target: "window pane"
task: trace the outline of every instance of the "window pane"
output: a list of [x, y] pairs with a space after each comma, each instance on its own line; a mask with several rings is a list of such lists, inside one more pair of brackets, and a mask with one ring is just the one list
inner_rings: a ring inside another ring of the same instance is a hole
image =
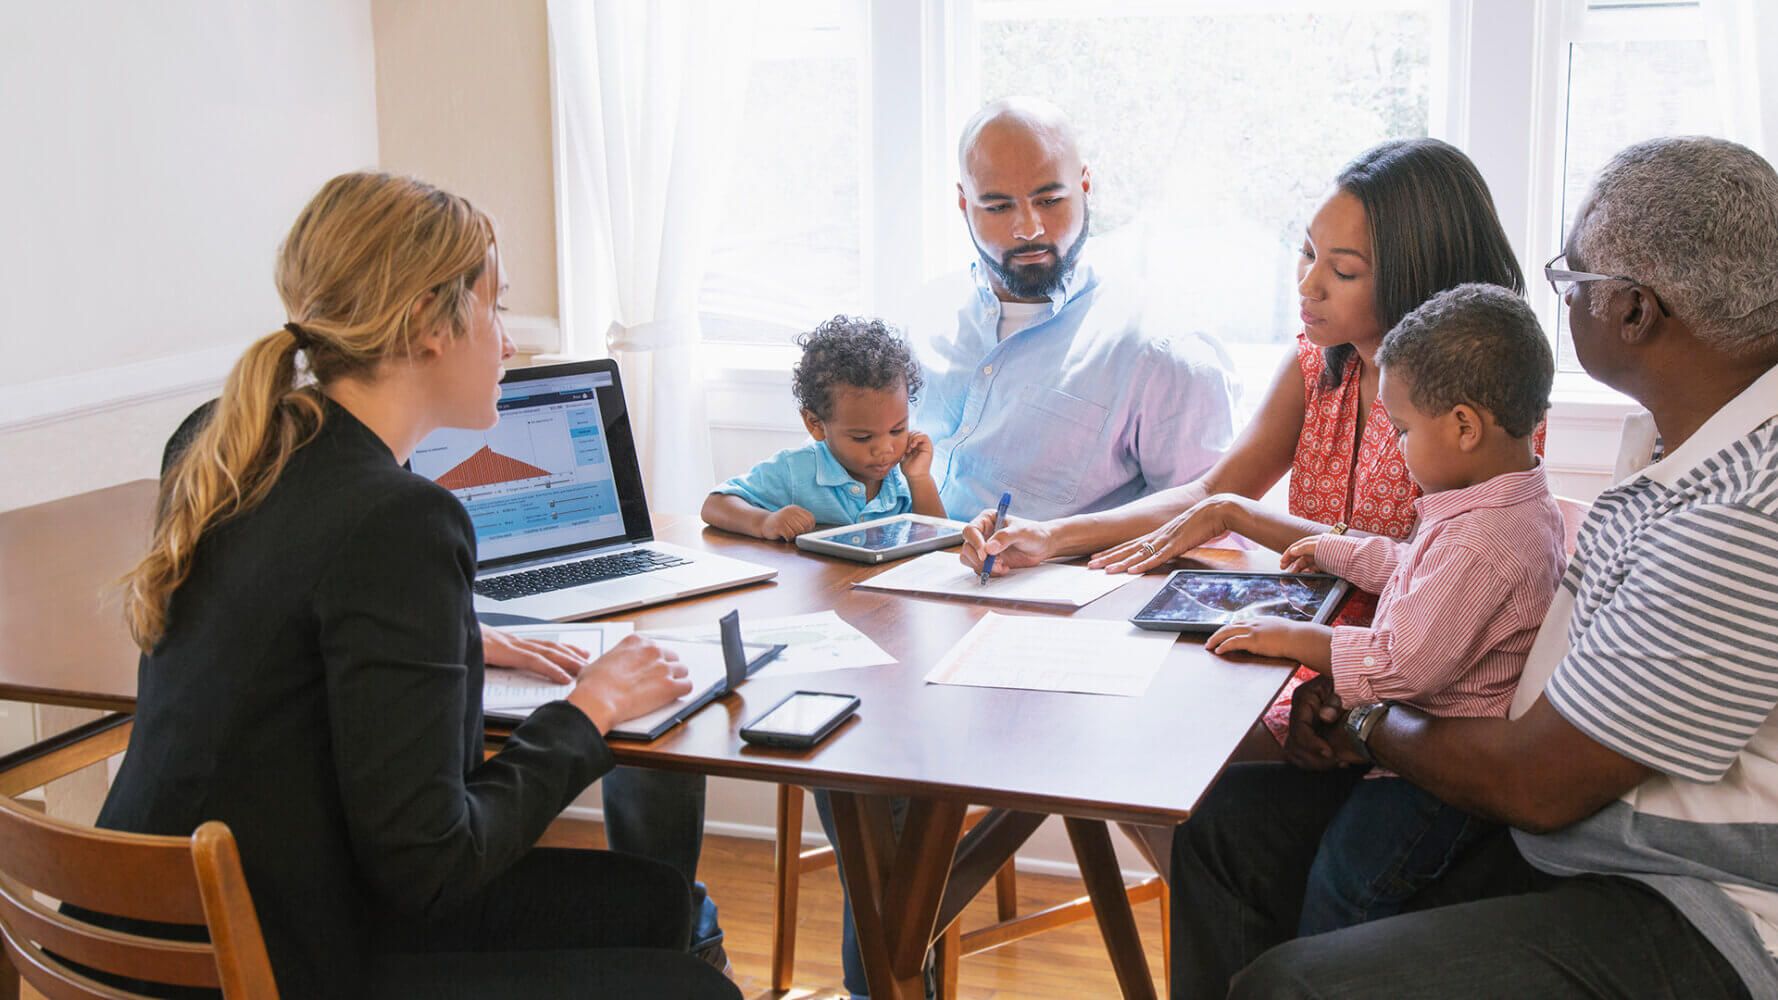
[[845, 22], [845, 5], [824, 3], [777, 9], [780, 18], [792, 11], [803, 21], [760, 25], [764, 43], [750, 70], [743, 112], [745, 119], [702, 289], [706, 337], [715, 340], [761, 341], [786, 338], [839, 310], [860, 308], [862, 298], [860, 57], [856, 33]]
[[[1562, 198], [1562, 234], [1568, 233], [1573, 216], [1598, 170], [1618, 151], [1635, 142], [1666, 135], [1721, 134], [1724, 125], [1705, 41], [1590, 41], [1569, 45], [1569, 93]], [[1579, 370], [1568, 329], [1566, 309], [1558, 309], [1559, 365], [1565, 370]]]
[[1177, 288], [1193, 325], [1232, 343], [1288, 341], [1300, 330], [1295, 271], [1303, 224], [1341, 164], [1385, 138], [1426, 135], [1428, 125], [1431, 28], [1422, 10], [1378, 10], [1332, 13], [1240, 13], [1222, 9], [1201, 14], [989, 20], [978, 28], [983, 99], [1023, 93], [1053, 100], [1074, 118], [1094, 180], [1091, 209], [1102, 252], [1142, 262], [1155, 286]]

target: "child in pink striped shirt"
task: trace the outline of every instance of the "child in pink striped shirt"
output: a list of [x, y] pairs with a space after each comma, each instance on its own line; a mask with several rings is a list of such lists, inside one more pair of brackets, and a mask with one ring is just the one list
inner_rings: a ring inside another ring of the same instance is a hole
[[[1332, 572], [1381, 595], [1370, 627], [1332, 627], [1271, 617], [1234, 623], [1217, 631], [1205, 643], [1216, 654], [1239, 651], [1291, 659], [1330, 675], [1343, 706], [1398, 700], [1438, 716], [1504, 716], [1530, 648], [1560, 579], [1565, 557], [1561, 515], [1532, 446], [1532, 434], [1546, 412], [1555, 368], [1549, 343], [1527, 304], [1499, 286], [1465, 285], [1440, 293], [1409, 314], [1386, 337], [1375, 358], [1380, 370], [1378, 399], [1398, 433], [1408, 472], [1421, 487], [1416, 534], [1407, 542], [1334, 533], [1307, 536], [1287, 547], [1282, 561], [1287, 570]], [[1436, 878], [1492, 825], [1442, 802], [1399, 777], [1374, 772], [1369, 781], [1352, 780], [1349, 794], [1333, 814], [1307, 876], [1298, 935], [1318, 933], [1394, 914], [1409, 897]]]

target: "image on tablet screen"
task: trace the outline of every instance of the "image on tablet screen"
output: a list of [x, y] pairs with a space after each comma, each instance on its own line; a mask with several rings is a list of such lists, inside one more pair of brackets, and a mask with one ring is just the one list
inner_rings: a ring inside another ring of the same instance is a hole
[[885, 523], [861, 525], [857, 530], [828, 536], [829, 541], [871, 550], [883, 550], [923, 541], [955, 535], [958, 531], [947, 526], [904, 520], [899, 520]]
[[1312, 621], [1336, 584], [1333, 578], [1287, 577], [1260, 574], [1198, 575], [1184, 573], [1174, 576], [1146, 611], [1152, 616], [1185, 622], [1219, 623], [1257, 616], [1275, 616], [1297, 621]]

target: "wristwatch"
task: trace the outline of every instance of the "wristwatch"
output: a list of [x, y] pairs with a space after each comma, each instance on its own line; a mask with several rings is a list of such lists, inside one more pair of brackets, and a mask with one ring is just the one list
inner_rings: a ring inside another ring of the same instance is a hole
[[1334, 525], [1327, 534], [1338, 535], [1345, 535], [1348, 531], [1350, 526], [1345, 521], [1340, 521]]
[[1374, 757], [1368, 744], [1369, 736], [1383, 720], [1392, 704], [1391, 702], [1374, 702], [1357, 706], [1348, 713], [1344, 724], [1347, 731], [1368, 763], [1375, 763]]

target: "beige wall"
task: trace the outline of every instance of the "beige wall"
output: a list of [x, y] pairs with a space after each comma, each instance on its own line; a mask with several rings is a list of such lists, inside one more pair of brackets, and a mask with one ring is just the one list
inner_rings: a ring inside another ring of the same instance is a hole
[[506, 304], [515, 314], [557, 316], [556, 268], [547, 25], [544, 0], [372, 0], [375, 46], [378, 135], [383, 169], [413, 174], [464, 195], [496, 218], [511, 288]]
[[229, 360], [254, 338], [277, 328], [286, 318], [271, 281], [275, 250], [299, 209], [329, 176], [378, 163], [370, 0], [259, 0], [244, 4], [146, 4], [123, 0], [0, 4], [0, 188], [10, 195], [0, 245], [0, 465], [16, 473], [0, 479], [0, 511], [156, 473], [161, 445], [192, 404], [215, 392]]

